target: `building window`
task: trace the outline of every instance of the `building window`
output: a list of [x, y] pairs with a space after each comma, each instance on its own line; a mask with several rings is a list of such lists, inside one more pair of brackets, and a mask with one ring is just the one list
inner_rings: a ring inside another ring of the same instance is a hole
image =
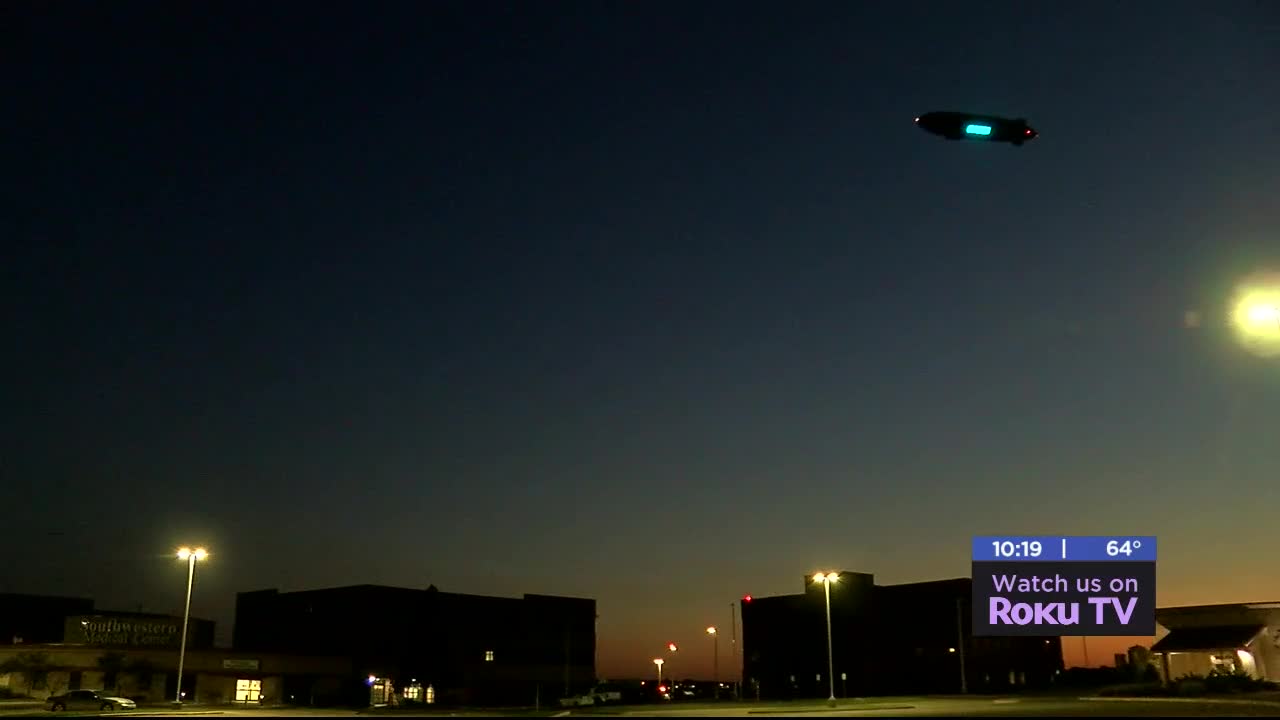
[[493, 662], [495, 658], [495, 654], [493, 650], [486, 650], [484, 656], [484, 660], [487, 662]]
[[391, 697], [394, 692], [394, 687], [390, 681], [386, 679], [370, 676], [368, 682], [370, 689], [370, 704], [377, 706], [389, 704]]
[[1218, 672], [1232, 673], [1236, 671], [1236, 657], [1229, 655], [1210, 655], [1209, 658], [1212, 669]]
[[235, 701], [244, 704], [259, 702], [261, 695], [261, 680], [237, 679]]
[[406, 701], [412, 701], [417, 702], [422, 700], [423, 690], [423, 686], [418, 683], [412, 683], [404, 689], [403, 696]]

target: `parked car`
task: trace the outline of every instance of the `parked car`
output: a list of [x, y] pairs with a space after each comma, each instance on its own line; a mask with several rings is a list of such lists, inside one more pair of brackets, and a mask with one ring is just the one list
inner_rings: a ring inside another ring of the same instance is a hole
[[621, 703], [623, 698], [623, 694], [620, 687], [610, 684], [599, 684], [589, 693], [594, 696], [595, 704], [612, 704]]
[[50, 711], [108, 711], [137, 709], [136, 702], [128, 698], [106, 694], [105, 691], [81, 690], [75, 690], [64, 694], [50, 697], [48, 701]]
[[559, 703], [561, 707], [580, 707], [591, 706], [595, 704], [595, 696], [590, 693], [563, 698], [560, 699]]

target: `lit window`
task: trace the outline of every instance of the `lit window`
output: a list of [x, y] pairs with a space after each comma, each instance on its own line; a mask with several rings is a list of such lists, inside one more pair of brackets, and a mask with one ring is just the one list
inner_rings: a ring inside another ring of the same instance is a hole
[[259, 702], [261, 693], [261, 681], [254, 679], [237, 679], [235, 701], [239, 703], [255, 703]]
[[1236, 671], [1236, 657], [1228, 655], [1210, 655], [1209, 658], [1213, 670], [1220, 672], [1225, 672], [1230, 673]]
[[423, 689], [422, 685], [418, 683], [413, 683], [404, 689], [403, 696], [405, 700], [412, 701], [419, 701], [422, 699]]
[[490, 662], [494, 661], [494, 656], [495, 654], [493, 650], [486, 650], [485, 653], [484, 659], [486, 662]]

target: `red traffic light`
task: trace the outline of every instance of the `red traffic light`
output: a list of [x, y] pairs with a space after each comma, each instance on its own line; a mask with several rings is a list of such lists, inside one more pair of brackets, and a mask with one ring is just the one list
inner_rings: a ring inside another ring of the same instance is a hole
[[668, 690], [667, 689], [665, 685], [661, 685], [659, 687], [658, 685], [658, 690], [660, 693], [664, 693]]
[[750, 603], [753, 599], [751, 595], [745, 595], [743, 599], [744, 602]]

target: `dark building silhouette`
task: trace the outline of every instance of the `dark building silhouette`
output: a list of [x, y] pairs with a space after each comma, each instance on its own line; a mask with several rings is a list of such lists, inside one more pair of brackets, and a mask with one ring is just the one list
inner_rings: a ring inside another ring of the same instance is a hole
[[349, 656], [357, 675], [347, 693], [354, 702], [360, 693], [376, 702], [390, 699], [392, 689], [412, 699], [422, 699], [422, 691], [429, 687], [435, 703], [532, 704], [537, 696], [546, 704], [568, 693], [586, 690], [595, 682], [596, 600], [527, 594], [519, 599], [441, 592], [433, 586], [425, 590], [365, 585], [288, 593], [272, 590], [238, 593], [232, 645], [236, 651]]
[[68, 616], [92, 613], [94, 609], [93, 599], [9, 593], [0, 593], [0, 645], [58, 643], [63, 641], [65, 620]]
[[[995, 692], [1052, 686], [1063, 667], [1061, 643], [1058, 637], [1020, 638], [973, 638], [970, 609], [972, 581], [967, 578], [895, 585], [876, 585], [871, 574], [843, 572], [831, 588], [832, 649], [836, 697], [926, 693]], [[741, 600], [744, 696], [765, 698], [826, 697], [829, 693], [826, 614], [823, 584], [807, 576], [802, 594], [770, 597], [751, 597]]]
[[[0, 595], [0, 645], [29, 645], [62, 644], [117, 648], [140, 647], [152, 649], [179, 648], [182, 618], [164, 614], [97, 610], [93, 599], [7, 593]], [[192, 650], [211, 648], [214, 643], [215, 621], [192, 617], [189, 621], [187, 647]]]

